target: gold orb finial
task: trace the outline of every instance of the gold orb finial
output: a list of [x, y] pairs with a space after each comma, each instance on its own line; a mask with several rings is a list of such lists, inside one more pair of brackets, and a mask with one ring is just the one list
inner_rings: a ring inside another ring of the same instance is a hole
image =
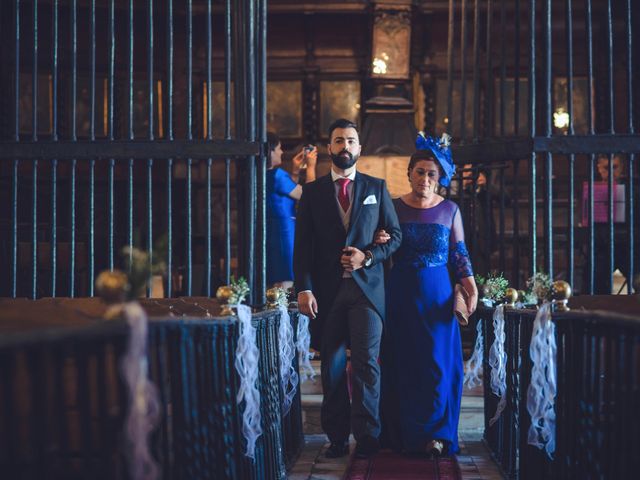
[[513, 288], [507, 288], [505, 292], [505, 301], [508, 305], [513, 307], [518, 299], [519, 295], [517, 290]]
[[232, 296], [233, 292], [230, 286], [226, 285], [223, 285], [218, 288], [216, 292], [216, 297], [218, 300], [222, 302], [222, 301], [227, 302], [231, 296]]
[[280, 296], [280, 292], [278, 288], [277, 287], [273, 287], [266, 290], [266, 296], [267, 300], [271, 303], [276, 303]]
[[556, 311], [568, 311], [569, 309], [567, 305], [568, 301], [572, 294], [572, 290], [570, 285], [565, 281], [561, 280], [557, 280], [552, 283], [551, 290], [551, 296], [556, 306]]
[[288, 295], [286, 290], [280, 287], [271, 287], [266, 292], [267, 303], [265, 307], [267, 309], [276, 309], [280, 305], [287, 306], [287, 301]]
[[117, 270], [105, 270], [98, 275], [95, 282], [96, 293], [108, 304], [121, 303], [125, 301], [129, 288], [129, 284], [127, 276], [124, 272]]
[[228, 304], [229, 299], [233, 296], [233, 291], [231, 287], [227, 285], [223, 285], [218, 288], [216, 292], [216, 299], [220, 302], [221, 308], [220, 316], [231, 316], [236, 314]]

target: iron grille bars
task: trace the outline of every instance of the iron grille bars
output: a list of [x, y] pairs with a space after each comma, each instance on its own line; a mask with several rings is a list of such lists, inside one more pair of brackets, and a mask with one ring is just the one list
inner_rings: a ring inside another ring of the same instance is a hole
[[[209, 294], [233, 273], [254, 279], [254, 288], [263, 282], [264, 228], [264, 213], [255, 203], [264, 201], [261, 165], [264, 120], [258, 125], [266, 103], [258, 90], [266, 88], [265, 73], [253, 78], [267, 64], [258, 60], [265, 45], [266, 11], [258, 0], [242, 0], [238, 15], [230, 1], [226, 9], [217, 10], [206, 0], [192, 6], [192, 57], [202, 46], [207, 50], [205, 71], [191, 61], [189, 74], [183, 66], [187, 55], [175, 59], [174, 35], [179, 35], [179, 45], [187, 45], [188, 36], [183, 27], [174, 31], [174, 1], [115, 4], [115, 0], [101, 3], [94, 0], [46, 3], [35, 0], [3, 3], [1, 15], [11, 47], [3, 46], [3, 58], [10, 58], [10, 88], [0, 92], [3, 101], [15, 101], [15, 111], [0, 151], [0, 161], [8, 161], [3, 174], [8, 186], [6, 228], [1, 237], [9, 247], [7, 257], [9, 266], [0, 288], [0, 295], [38, 297], [45, 295], [93, 295], [93, 279], [100, 268], [116, 268], [121, 246], [142, 246], [150, 252], [154, 264], [160, 251], [154, 248], [154, 240], [167, 238], [167, 251], [161, 255], [168, 265], [164, 294]], [[236, 232], [231, 220], [235, 205], [235, 165], [246, 161], [252, 165], [251, 187], [238, 189], [254, 211], [246, 226], [240, 228], [243, 245], [236, 249]], [[174, 65], [179, 67], [180, 99], [192, 84], [206, 84], [206, 135], [199, 137], [200, 125], [193, 116], [203, 107], [199, 89], [192, 91], [190, 113], [182, 102], [174, 109]], [[232, 139], [232, 88], [252, 95], [243, 102], [252, 108], [244, 115], [253, 130]], [[251, 61], [242, 64], [232, 85], [231, 56], [234, 46], [252, 36]], [[215, 65], [214, 25], [216, 16], [227, 25], [221, 36], [220, 48], [225, 54], [224, 67]], [[217, 74], [224, 75], [226, 112], [215, 113], [214, 79]], [[245, 23], [251, 14], [256, 31], [231, 31], [231, 21]], [[224, 121], [225, 138], [213, 139], [215, 123]], [[176, 225], [175, 193], [180, 196], [180, 217]], [[59, 29], [69, 31], [68, 42], [59, 43]], [[186, 8], [179, 7], [175, 15], [186, 24]], [[236, 267], [235, 260], [244, 256], [253, 260]], [[158, 61], [159, 46], [166, 50], [165, 61]], [[200, 33], [201, 24], [208, 32], [206, 43]], [[191, 135], [185, 134], [185, 123], [190, 123]], [[166, 28], [156, 28], [161, 17]], [[178, 292], [179, 276], [185, 280]], [[59, 215], [60, 204], [68, 214]], [[218, 211], [216, 199], [225, 205]], [[182, 175], [189, 160], [192, 167]], [[44, 34], [52, 41], [41, 41]], [[179, 127], [175, 136], [174, 121]]]

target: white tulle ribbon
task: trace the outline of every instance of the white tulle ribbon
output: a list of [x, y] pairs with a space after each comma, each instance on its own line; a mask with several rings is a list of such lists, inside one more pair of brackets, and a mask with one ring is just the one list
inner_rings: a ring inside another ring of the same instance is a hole
[[551, 458], [555, 450], [555, 434], [556, 418], [555, 409], [556, 383], [556, 359], [557, 349], [555, 337], [555, 326], [551, 319], [551, 303], [545, 302], [538, 311], [534, 321], [530, 350], [530, 355], [532, 362], [531, 380], [527, 394], [527, 409], [531, 417], [531, 423], [528, 433], [528, 444], [535, 446], [546, 451], [547, 455]]
[[241, 404], [244, 400], [244, 410], [242, 416], [242, 431], [247, 443], [245, 455], [251, 459], [255, 459], [255, 445], [258, 438], [262, 433], [260, 406], [260, 394], [257, 386], [259, 353], [256, 343], [256, 330], [252, 324], [251, 308], [245, 305], [229, 305], [236, 308], [240, 332], [236, 351], [235, 366], [240, 378], [240, 386], [237, 396], [237, 403]]
[[482, 373], [483, 354], [484, 342], [482, 328], [482, 319], [479, 319], [476, 326], [477, 335], [473, 353], [466, 365], [466, 369], [463, 381], [463, 386], [466, 385], [468, 389], [471, 389], [482, 384], [480, 377]]
[[505, 305], [503, 304], [496, 307], [493, 315], [494, 341], [490, 349], [488, 362], [491, 368], [490, 385], [492, 391], [495, 395], [500, 397], [494, 416], [489, 420], [489, 425], [493, 425], [498, 420], [506, 405], [506, 354], [504, 345], [505, 343], [505, 320], [504, 313]]
[[146, 314], [140, 305], [136, 302], [128, 302], [123, 307], [123, 314], [130, 328], [128, 348], [121, 361], [121, 366], [128, 392], [129, 403], [127, 416], [125, 422], [125, 435], [128, 441], [129, 470], [131, 478], [135, 480], [152, 480], [160, 477], [160, 469], [151, 454], [149, 442], [149, 436], [157, 424], [160, 416], [160, 404], [158, 392], [155, 386], [148, 378], [148, 361], [147, 352], [148, 322]]
[[310, 361], [314, 356], [313, 352], [310, 352], [310, 342], [309, 321], [309, 317], [300, 313], [298, 319], [296, 342], [296, 348], [299, 358], [300, 383], [315, 377], [316, 373]]
[[279, 335], [280, 357], [280, 372], [283, 395], [283, 416], [288, 413], [297, 390], [299, 377], [293, 364], [295, 353], [295, 349], [293, 329], [288, 311], [285, 306], [281, 305], [277, 307], [280, 314]]

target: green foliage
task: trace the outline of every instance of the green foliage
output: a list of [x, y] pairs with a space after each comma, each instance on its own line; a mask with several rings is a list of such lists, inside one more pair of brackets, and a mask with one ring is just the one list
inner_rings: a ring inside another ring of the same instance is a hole
[[505, 296], [506, 290], [509, 286], [508, 281], [504, 278], [503, 274], [492, 270], [486, 278], [479, 275], [475, 275], [475, 280], [480, 292], [482, 293], [483, 298], [496, 302], [500, 301]]
[[229, 299], [228, 303], [231, 305], [235, 305], [243, 302], [250, 291], [248, 284], [245, 278], [241, 276], [237, 281], [233, 276], [230, 283], [230, 287], [233, 293]]
[[166, 269], [164, 261], [157, 259], [162, 258], [158, 255], [154, 256], [153, 261], [150, 261], [149, 254], [142, 250], [135, 247], [125, 246], [121, 252], [129, 285], [128, 296], [128, 301], [143, 295], [152, 275], [160, 275], [164, 273]]

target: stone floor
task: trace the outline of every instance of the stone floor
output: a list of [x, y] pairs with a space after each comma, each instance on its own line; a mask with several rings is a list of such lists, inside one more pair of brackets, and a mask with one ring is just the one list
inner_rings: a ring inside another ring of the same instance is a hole
[[[342, 480], [348, 465], [349, 457], [345, 457], [338, 459], [325, 459], [324, 451], [328, 445], [326, 437], [321, 431], [319, 421], [319, 408], [322, 398], [321, 390], [318, 378], [316, 382], [306, 382], [302, 390], [303, 405], [305, 428], [305, 447], [300, 457], [288, 475], [289, 480]], [[482, 436], [484, 425], [482, 386], [470, 391], [465, 389], [463, 394], [459, 433], [461, 452], [458, 456], [458, 460], [464, 480], [497, 480], [503, 478], [497, 466], [491, 458], [488, 450], [482, 442]], [[351, 437], [351, 450], [355, 445], [355, 441]], [[319, 365], [315, 364], [316, 370], [319, 372]]]

